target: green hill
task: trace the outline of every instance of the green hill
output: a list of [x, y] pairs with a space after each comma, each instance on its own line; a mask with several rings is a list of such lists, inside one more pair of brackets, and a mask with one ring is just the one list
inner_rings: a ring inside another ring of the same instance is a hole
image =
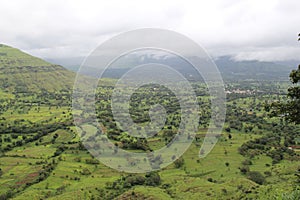
[[34, 57], [15, 48], [0, 44], [0, 87], [2, 92], [17, 93], [25, 93], [45, 91], [54, 92], [54, 91], [69, 90], [72, 86], [75, 74], [58, 65], [54, 65], [39, 58]]

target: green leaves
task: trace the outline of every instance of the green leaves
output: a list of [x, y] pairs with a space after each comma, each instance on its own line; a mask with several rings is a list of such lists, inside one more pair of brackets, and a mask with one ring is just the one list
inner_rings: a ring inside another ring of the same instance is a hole
[[[284, 117], [286, 121], [291, 122], [296, 124], [300, 124], [300, 86], [295, 85], [297, 86], [290, 87], [288, 90], [287, 98], [288, 96], [289, 100], [285, 102], [273, 102], [271, 105], [271, 116], [279, 116]], [[290, 81], [294, 84], [298, 84], [300, 81], [300, 65], [299, 65], [297, 70], [293, 70], [290, 74]], [[266, 111], [270, 110], [267, 107]], [[300, 33], [298, 36], [300, 37]]]
[[297, 70], [292, 70], [292, 72], [290, 74], [290, 79], [293, 84], [295, 84], [299, 82], [300, 80], [300, 65], [299, 65]]

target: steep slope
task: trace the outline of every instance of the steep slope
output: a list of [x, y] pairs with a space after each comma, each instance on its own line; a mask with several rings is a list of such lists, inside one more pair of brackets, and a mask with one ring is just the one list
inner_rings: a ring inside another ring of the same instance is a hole
[[75, 73], [67, 70], [61, 66], [52, 64], [45, 61], [39, 58], [34, 57], [19, 50], [2, 44], [0, 44], [0, 87], [2, 91], [12, 93], [16, 92], [19, 93], [34, 92], [47, 91], [51, 92], [71, 89], [74, 79]]

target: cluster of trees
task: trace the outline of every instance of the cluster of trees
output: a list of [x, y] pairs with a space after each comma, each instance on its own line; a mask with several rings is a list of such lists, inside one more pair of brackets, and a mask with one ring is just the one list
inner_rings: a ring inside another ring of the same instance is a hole
[[[142, 126], [146, 123], [150, 122], [149, 110], [151, 105], [160, 104], [165, 108], [167, 115], [165, 125], [160, 132], [155, 134], [155, 137], [158, 137], [167, 144], [172, 140], [178, 129], [181, 122], [181, 117], [180, 106], [177, 98], [167, 87], [156, 85], [145, 85], [134, 92], [131, 96], [129, 110], [130, 116], [134, 122]], [[107, 134], [109, 139], [118, 141], [121, 147], [129, 149], [151, 150], [148, 145], [146, 140], [128, 136], [129, 134], [123, 132], [117, 125], [112, 114], [111, 107], [111, 95], [113, 88], [105, 86], [100, 86], [96, 95], [96, 111], [99, 122], [103, 124], [105, 128], [105, 134]], [[208, 99], [199, 97], [198, 98], [201, 110], [199, 110], [200, 115], [199, 126], [207, 126], [210, 118], [210, 104]], [[198, 95], [207, 95], [207, 88], [198, 85], [194, 85]]]
[[137, 174], [130, 174], [122, 177], [113, 182], [107, 182], [105, 188], [96, 188], [96, 190], [100, 192], [98, 194], [101, 198], [106, 200], [113, 199], [120, 195], [129, 189], [133, 187], [138, 185], [151, 186], [160, 186], [161, 184], [161, 180], [160, 175], [156, 172], [150, 172], [148, 173], [143, 175]]
[[[147, 85], [140, 88], [131, 96], [130, 103], [130, 107], [129, 112], [133, 121], [139, 124], [150, 122], [149, 111], [151, 105], [158, 104], [163, 105], [166, 110], [167, 114], [167, 120], [166, 125], [173, 126], [179, 126], [180, 120], [180, 114], [178, 117], [177, 114], [180, 108], [178, 101], [174, 94], [166, 88], [159, 86], [155, 86], [155, 89]], [[98, 118], [99, 120], [105, 127], [109, 138], [115, 140], [119, 138], [117, 138], [122, 132], [118, 127], [115, 122], [112, 114], [110, 100], [111, 102], [111, 93], [113, 88], [102, 86], [96, 96], [97, 99], [99, 99], [96, 103]]]
[[[9, 137], [4, 137], [4, 139], [2, 142], [2, 138], [0, 144], [3, 142], [3, 141], [8, 143], [5, 147], [0, 146], [2, 149], [2, 151], [8, 151], [14, 148], [15, 147], [24, 145], [24, 144], [39, 140], [42, 137], [50, 133], [60, 129], [67, 129], [68, 126], [70, 126], [70, 123], [66, 122], [67, 123], [62, 123], [48, 124], [37, 126], [37, 124], [35, 124], [33, 130], [29, 130], [31, 129], [29, 127], [22, 130], [19, 126], [20, 130], [19, 132], [13, 132], [12, 136], [15, 136], [22, 135], [22, 139], [15, 141], [12, 142], [12, 139]], [[29, 134], [34, 132], [37, 132], [32, 136], [26, 136], [26, 134]], [[5, 131], [9, 131], [11, 130], [7, 130]], [[1, 133], [1, 128], [0, 131]]]
[[252, 165], [252, 161], [248, 159], [247, 159], [242, 162], [242, 166], [240, 167], [239, 168], [241, 173], [245, 175], [246, 175], [247, 178], [255, 182], [256, 183], [261, 185], [265, 183], [265, 176], [263, 176], [260, 172], [256, 171], [250, 171], [250, 170], [249, 166]]
[[285, 155], [290, 156], [290, 157], [297, 156], [294, 151], [285, 146], [281, 144], [281, 137], [277, 135], [275, 135], [269, 134], [269, 135], [253, 140], [251, 140], [243, 144], [242, 145], [238, 150], [241, 155], [246, 156], [252, 158], [260, 154], [264, 154], [272, 158], [273, 159], [272, 163], [275, 164], [283, 160]]
[[258, 184], [262, 185], [265, 181], [265, 178], [260, 172], [256, 171], [251, 171], [247, 173], [248, 180], [249, 179], [253, 181]]
[[136, 138], [129, 135], [128, 133], [124, 132], [118, 137], [118, 139], [122, 144], [122, 148], [129, 149], [140, 149], [145, 151], [150, 150], [150, 148], [148, 144], [146, 139], [142, 138]]
[[287, 147], [281, 146], [283, 147], [279, 147], [268, 152], [267, 155], [271, 157], [272, 159], [272, 163], [275, 164], [279, 163], [280, 161], [284, 159], [284, 156], [285, 154], [291, 156], [291, 157], [296, 155], [296, 153], [292, 150], [287, 148]]
[[66, 146], [62, 145], [58, 147], [54, 153], [52, 157], [56, 157], [62, 154], [67, 148]]
[[252, 132], [256, 127], [259, 129], [268, 128], [265, 126], [269, 123], [265, 120], [263, 116], [259, 116], [254, 112], [250, 113], [245, 109], [243, 109], [234, 104], [232, 105], [227, 105], [226, 121], [229, 125], [229, 127], [227, 128], [234, 129], [240, 131], [244, 130], [247, 134], [247, 132]]
[[259, 154], [261, 153], [265, 153], [266, 151], [271, 149], [271, 147], [276, 146], [280, 146], [280, 140], [281, 140], [280, 136], [278, 136], [270, 134], [271, 135], [263, 136], [263, 137], [248, 141], [242, 145], [239, 149], [239, 153], [244, 156], [254, 157], [254, 156]]
[[123, 190], [121, 189], [127, 188], [127, 189], [137, 185], [155, 186], [159, 186], [161, 184], [161, 180], [160, 175], [156, 172], [150, 172], [145, 175], [129, 174], [131, 175], [123, 176], [119, 179], [111, 183], [108, 183], [107, 185], [107, 189], [108, 189]]
[[94, 158], [88, 158], [84, 160], [86, 161], [85, 162], [88, 164], [92, 164], [95, 165], [99, 164], [99, 160], [98, 160]]
[[56, 167], [58, 163], [57, 163], [53, 158], [51, 162], [46, 164], [47, 165], [43, 165], [42, 170], [39, 171], [39, 176], [37, 182], [40, 182], [46, 179], [51, 173], [55, 168]]
[[[300, 85], [299, 87], [300, 79], [300, 65], [299, 65], [297, 70], [293, 70], [290, 74], [290, 79], [291, 83], [295, 86], [290, 87], [288, 90], [288, 95], [287, 93], [288, 100], [285, 102], [274, 102], [269, 106], [267, 107], [267, 111], [271, 111], [271, 116], [282, 116], [284, 117], [286, 121], [291, 122], [296, 124], [300, 124]], [[299, 36], [300, 38], [300, 33]]]
[[23, 134], [27, 134], [41, 131], [52, 132], [59, 129], [63, 129], [72, 125], [73, 122], [71, 121], [65, 121], [67, 122], [51, 123], [51, 124], [46, 122], [34, 123], [25, 123], [18, 125], [19, 124], [7, 125], [3, 125], [3, 127], [0, 123], [0, 133], [10, 133]]

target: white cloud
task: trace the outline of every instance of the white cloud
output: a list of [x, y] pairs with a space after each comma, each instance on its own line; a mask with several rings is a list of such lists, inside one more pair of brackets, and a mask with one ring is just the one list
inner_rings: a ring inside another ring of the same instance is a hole
[[295, 0], [245, 0], [241, 1], [235, 0], [225, 1], [221, 0], [207, 1], [189, 0], [185, 1], [175, 0], [170, 1], [156, 0], [150, 1], [136, 0], [124, 1], [120, 0], [100, 1], [92, 0], [82, 1], [70, 0], [66, 1], [52, 0], [41, 1], [29, 0], [17, 0], [13, 1], [1, 1], [0, 6], [0, 42], [11, 45], [38, 56], [51, 58], [79, 56], [85, 56], [99, 44], [113, 35], [121, 32], [143, 27], [153, 27], [170, 29], [185, 34], [205, 47], [214, 55], [220, 55], [233, 54], [239, 59], [280, 60], [299, 59], [297, 37], [300, 20], [299, 8], [300, 2]]
[[255, 48], [248, 51], [244, 51], [237, 53], [234, 57], [234, 59], [239, 60], [250, 60], [269, 61], [276, 61], [291, 60], [295, 60], [295, 58], [299, 58], [300, 52], [300, 48], [285, 46], [287, 47], [282, 46], [282, 47], [259, 48]]

